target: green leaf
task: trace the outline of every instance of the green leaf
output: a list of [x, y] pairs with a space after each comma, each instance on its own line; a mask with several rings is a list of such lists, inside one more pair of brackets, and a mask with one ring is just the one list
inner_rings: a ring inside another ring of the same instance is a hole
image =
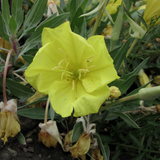
[[67, 17], [68, 17], [69, 13], [64, 13], [60, 14], [61, 15], [55, 17], [56, 14], [53, 15], [48, 18], [44, 21], [37, 27], [35, 31], [32, 35], [32, 36], [28, 38], [23, 47], [23, 48], [18, 57], [19, 57], [25, 53], [29, 50], [36, 46], [37, 44], [41, 42], [41, 36], [43, 28], [46, 27], [54, 28], [58, 26], [64, 22]]
[[131, 160], [142, 160], [143, 156], [144, 158], [145, 153], [141, 153], [143, 154], [139, 155], [133, 159]]
[[91, 4], [92, 0], [84, 0], [84, 1], [81, 6], [83, 10], [83, 13], [85, 13], [90, 4]]
[[130, 43], [130, 39], [128, 39], [125, 43], [119, 50], [117, 54], [116, 53], [114, 57], [112, 54], [112, 57], [114, 61], [115, 68], [118, 72], [120, 65], [121, 67], [122, 62], [126, 59], [126, 54], [128, 50]]
[[72, 19], [80, 6], [83, 2], [83, 0], [77, 0], [79, 1], [75, 0], [71, 0], [70, 5], [70, 13], [71, 21]]
[[123, 21], [123, 3], [122, 3], [119, 10], [115, 23], [113, 29], [110, 40], [111, 40], [111, 48], [110, 46], [111, 50], [113, 49], [115, 44], [119, 37], [122, 25]]
[[18, 72], [20, 72], [25, 71], [28, 67], [30, 65], [27, 63], [23, 65], [23, 66], [16, 70], [13, 71], [17, 73]]
[[2, 14], [5, 21], [7, 25], [9, 24], [10, 16], [9, 5], [8, 0], [1, 0], [2, 6]]
[[121, 118], [130, 126], [135, 127], [133, 128], [138, 128], [139, 130], [139, 126], [126, 114], [121, 112], [112, 112], [116, 115], [117, 115]]
[[30, 64], [32, 61], [34, 57], [35, 56], [28, 54], [30, 55], [25, 55], [21, 56], [25, 59], [24, 60]]
[[40, 21], [41, 20], [45, 10], [47, 6], [47, 0], [37, 0], [34, 4], [31, 9], [27, 14], [24, 22], [23, 29], [24, 27], [24, 32], [28, 32], [31, 28], [35, 27]]
[[18, 107], [18, 109], [26, 107], [34, 104], [42, 102], [47, 100], [47, 96], [45, 97], [39, 98], [39, 99], [33, 102], [20, 107]]
[[6, 40], [9, 41], [9, 36], [6, 32], [6, 28], [4, 20], [0, 12], [0, 25], [1, 23], [0, 36], [2, 37]]
[[20, 144], [25, 145], [26, 143], [24, 135], [20, 132], [15, 136], [17, 140], [18, 140]]
[[143, 149], [143, 147], [140, 142], [135, 136], [130, 133], [129, 134], [130, 137], [136, 145], [140, 148]]
[[119, 149], [118, 152], [117, 150], [115, 154], [112, 159], [113, 160], [118, 160], [119, 156], [121, 152]]
[[66, 7], [66, 5], [64, 0], [60, 0], [60, 7], [63, 11]]
[[128, 96], [138, 93], [139, 90], [146, 87], [147, 85], [151, 83], [152, 80], [150, 81], [146, 84], [134, 90], [127, 95]]
[[9, 21], [9, 29], [12, 36], [16, 35], [17, 24], [15, 19], [13, 15], [12, 15]]
[[22, 11], [22, 0], [12, 0], [12, 9], [11, 7], [12, 14], [14, 17], [17, 23], [17, 31], [19, 29], [22, 24], [24, 15], [24, 11]]
[[95, 132], [94, 137], [96, 137], [98, 141], [98, 144], [100, 147], [104, 160], [109, 160], [108, 157], [109, 156], [105, 153], [107, 153], [105, 148], [102, 142], [101, 138], [97, 132], [96, 134]]
[[23, 97], [31, 97], [34, 93], [30, 88], [19, 83], [13, 80], [8, 78], [7, 80], [6, 78], [6, 85], [9, 89], [12, 94], [20, 98]]
[[[45, 111], [43, 108], [34, 107], [36, 108], [32, 108], [22, 109], [17, 111], [17, 114], [22, 116], [34, 119], [44, 119]], [[49, 113], [47, 118], [49, 119], [50, 118]]]
[[129, 89], [129, 88], [135, 80], [135, 77], [136, 79], [138, 73], [143, 67], [145, 65], [149, 58], [147, 58], [141, 62], [132, 72], [121, 77], [120, 79], [113, 82], [108, 85], [111, 86], [117, 86], [120, 90], [122, 95], [123, 94]]
[[71, 22], [71, 28], [73, 31], [76, 26], [77, 28], [78, 29], [81, 36], [86, 36], [86, 25], [84, 17], [80, 17], [81, 14], [82, 16], [83, 12], [81, 7], [79, 7], [73, 18]]
[[72, 140], [72, 143], [76, 142], [79, 138], [83, 131], [83, 129], [82, 122], [79, 122], [75, 124], [73, 128], [72, 136], [71, 140], [72, 138], [71, 142]]

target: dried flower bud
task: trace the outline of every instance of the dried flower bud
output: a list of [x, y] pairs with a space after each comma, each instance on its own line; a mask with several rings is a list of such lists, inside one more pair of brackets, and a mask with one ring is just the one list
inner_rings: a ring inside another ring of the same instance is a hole
[[[35, 94], [27, 99], [27, 104], [31, 103], [39, 99], [40, 98], [47, 96], [40, 93], [37, 91], [36, 90]], [[38, 104], [29, 105], [30, 109], [31, 108], [37, 107], [35, 106], [42, 107], [46, 102], [45, 100], [44, 102], [36, 103]]]
[[156, 108], [158, 113], [160, 113], [160, 105], [157, 105]]
[[5, 143], [8, 139], [8, 137], [13, 137], [17, 135], [20, 130], [20, 126], [18, 122], [17, 111], [17, 103], [15, 99], [12, 99], [7, 102], [7, 107], [6, 105], [5, 107], [3, 102], [0, 103], [1, 112], [0, 113], [0, 138], [4, 141], [4, 145]]
[[[101, 155], [100, 150], [99, 148], [95, 148], [97, 149], [92, 149], [92, 150], [91, 154], [94, 159], [95, 160], [103, 160], [103, 156]], [[91, 160], [93, 160], [92, 157]]]
[[90, 138], [90, 134], [87, 134], [83, 132], [80, 137], [78, 141], [77, 141], [75, 145], [70, 148], [70, 152], [72, 153], [72, 157], [75, 158], [81, 157], [81, 156], [85, 155], [88, 151], [90, 147], [91, 140]]
[[154, 77], [153, 82], [158, 85], [160, 85], [160, 75], [158, 75]]
[[119, 88], [115, 87], [116, 86], [111, 86], [110, 89], [110, 97], [108, 97], [112, 99], [113, 98], [117, 98], [121, 96], [121, 92], [120, 92]]
[[42, 130], [39, 132], [39, 137], [38, 141], [43, 143], [46, 147], [56, 147], [57, 146], [57, 142], [59, 142], [52, 136], [47, 132]]
[[64, 147], [65, 151], [69, 151], [70, 149], [70, 147], [72, 143], [71, 141], [72, 135], [73, 130], [69, 131], [65, 136], [64, 143]]

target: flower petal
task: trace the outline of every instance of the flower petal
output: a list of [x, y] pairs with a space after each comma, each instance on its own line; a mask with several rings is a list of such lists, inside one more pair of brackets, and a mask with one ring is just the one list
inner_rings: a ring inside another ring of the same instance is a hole
[[77, 100], [73, 103], [74, 109], [74, 116], [76, 117], [80, 116], [84, 116], [92, 113], [97, 113], [101, 105], [110, 94], [110, 90], [108, 86], [107, 85], [91, 93], [87, 93], [82, 84], [79, 80], [77, 83]]
[[70, 28], [69, 23], [70, 22], [66, 22], [54, 29], [46, 28], [44, 28], [42, 35], [42, 44], [44, 45], [54, 40], [58, 44], [54, 47], [60, 48], [58, 49], [65, 54], [66, 54], [69, 62], [72, 68], [78, 69], [86, 67], [86, 63], [87, 59], [96, 54], [92, 46], [91, 46], [87, 43], [86, 39], [77, 34], [73, 33]]
[[[51, 70], [56, 66], [57, 66], [60, 61], [65, 58], [65, 55], [61, 54], [59, 50], [56, 47], [55, 49], [56, 44], [57, 43], [53, 41], [40, 48], [40, 49], [37, 53], [33, 60], [33, 61], [29, 66], [25, 72], [25, 77], [26, 79], [35, 89], [44, 94], [47, 94], [48, 90], [49, 90], [50, 86], [54, 81], [59, 80], [60, 80], [61, 76], [62, 73], [54, 70]], [[36, 82], [35, 80], [36, 78]]]
[[87, 41], [90, 45], [92, 45], [95, 50], [97, 53], [97, 57], [95, 57], [95, 61], [92, 63], [96, 66], [92, 68], [91, 68], [89, 73], [86, 74], [88, 75], [84, 78], [82, 80], [83, 85], [87, 92], [93, 92], [93, 91], [98, 89], [109, 83], [117, 78], [119, 78], [113, 64], [113, 61], [108, 52], [106, 48], [105, 42], [104, 41], [104, 37], [102, 36], [92, 36], [94, 37], [90, 37]]
[[67, 81], [56, 81], [55, 84], [54, 82], [50, 88], [49, 94], [49, 98], [51, 102], [52, 106], [56, 113], [60, 114], [62, 117], [66, 117], [70, 116], [73, 111], [73, 107], [72, 103], [76, 100], [75, 95], [75, 90], [72, 90], [72, 83]]

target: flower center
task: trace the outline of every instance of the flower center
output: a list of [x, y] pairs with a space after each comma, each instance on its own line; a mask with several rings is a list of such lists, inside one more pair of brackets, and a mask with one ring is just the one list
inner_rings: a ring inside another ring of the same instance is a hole
[[68, 56], [63, 50], [59, 49], [61, 52], [62, 53], [66, 56], [66, 59], [62, 59], [58, 64], [58, 65], [51, 69], [54, 70], [58, 71], [62, 73], [61, 76], [61, 80], [67, 79], [65, 80], [73, 82], [72, 83], [72, 90], [74, 90], [76, 81], [81, 80], [86, 76], [89, 71], [90, 73], [90, 70], [89, 69], [93, 67], [95, 67], [95, 65], [91, 66], [88, 66], [88, 64], [90, 60], [90, 59], [94, 58], [94, 55], [87, 59], [86, 63], [86, 67], [83, 69], [78, 69], [76, 70], [70, 67], [69, 66]]

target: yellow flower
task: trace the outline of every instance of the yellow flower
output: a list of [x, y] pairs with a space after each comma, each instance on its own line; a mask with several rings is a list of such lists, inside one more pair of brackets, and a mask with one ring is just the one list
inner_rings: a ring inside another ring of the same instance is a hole
[[107, 26], [102, 33], [102, 35], [103, 35], [108, 38], [110, 38], [113, 28], [111, 25], [107, 25]]
[[70, 116], [74, 110], [74, 116], [83, 116], [92, 113], [98, 112], [99, 108], [106, 98], [108, 98], [110, 94], [109, 88], [107, 84], [119, 77], [118, 77], [113, 65], [113, 61], [108, 52], [105, 44], [103, 36], [95, 36], [91, 37], [87, 40], [80, 36], [72, 32], [70, 28], [69, 22], [67, 22], [54, 29], [46, 28], [43, 30], [42, 37], [42, 43], [43, 47], [39, 49], [31, 64], [25, 72], [25, 76], [28, 82], [38, 91], [43, 94], [48, 94], [53, 108], [57, 113], [64, 117]]
[[[148, 27], [150, 24], [152, 16], [155, 20], [155, 18], [160, 16], [160, 7], [159, 9], [160, 5], [160, 0], [148, 0], [146, 6], [145, 13], [144, 11], [144, 16], [143, 17]], [[160, 23], [160, 17], [158, 20], [154, 25], [156, 25]]]
[[16, 100], [12, 99], [7, 102], [7, 107], [6, 105], [5, 107], [3, 102], [0, 103], [0, 110], [1, 108], [0, 117], [0, 138], [4, 141], [4, 145], [5, 143], [8, 139], [8, 137], [13, 137], [17, 135], [20, 130], [20, 126], [18, 122], [18, 118], [16, 113], [17, 111], [17, 104]]
[[115, 14], [117, 12], [117, 8], [121, 5], [122, 1], [123, 0], [110, 0], [109, 4], [106, 6], [106, 8], [110, 15], [111, 14]]

